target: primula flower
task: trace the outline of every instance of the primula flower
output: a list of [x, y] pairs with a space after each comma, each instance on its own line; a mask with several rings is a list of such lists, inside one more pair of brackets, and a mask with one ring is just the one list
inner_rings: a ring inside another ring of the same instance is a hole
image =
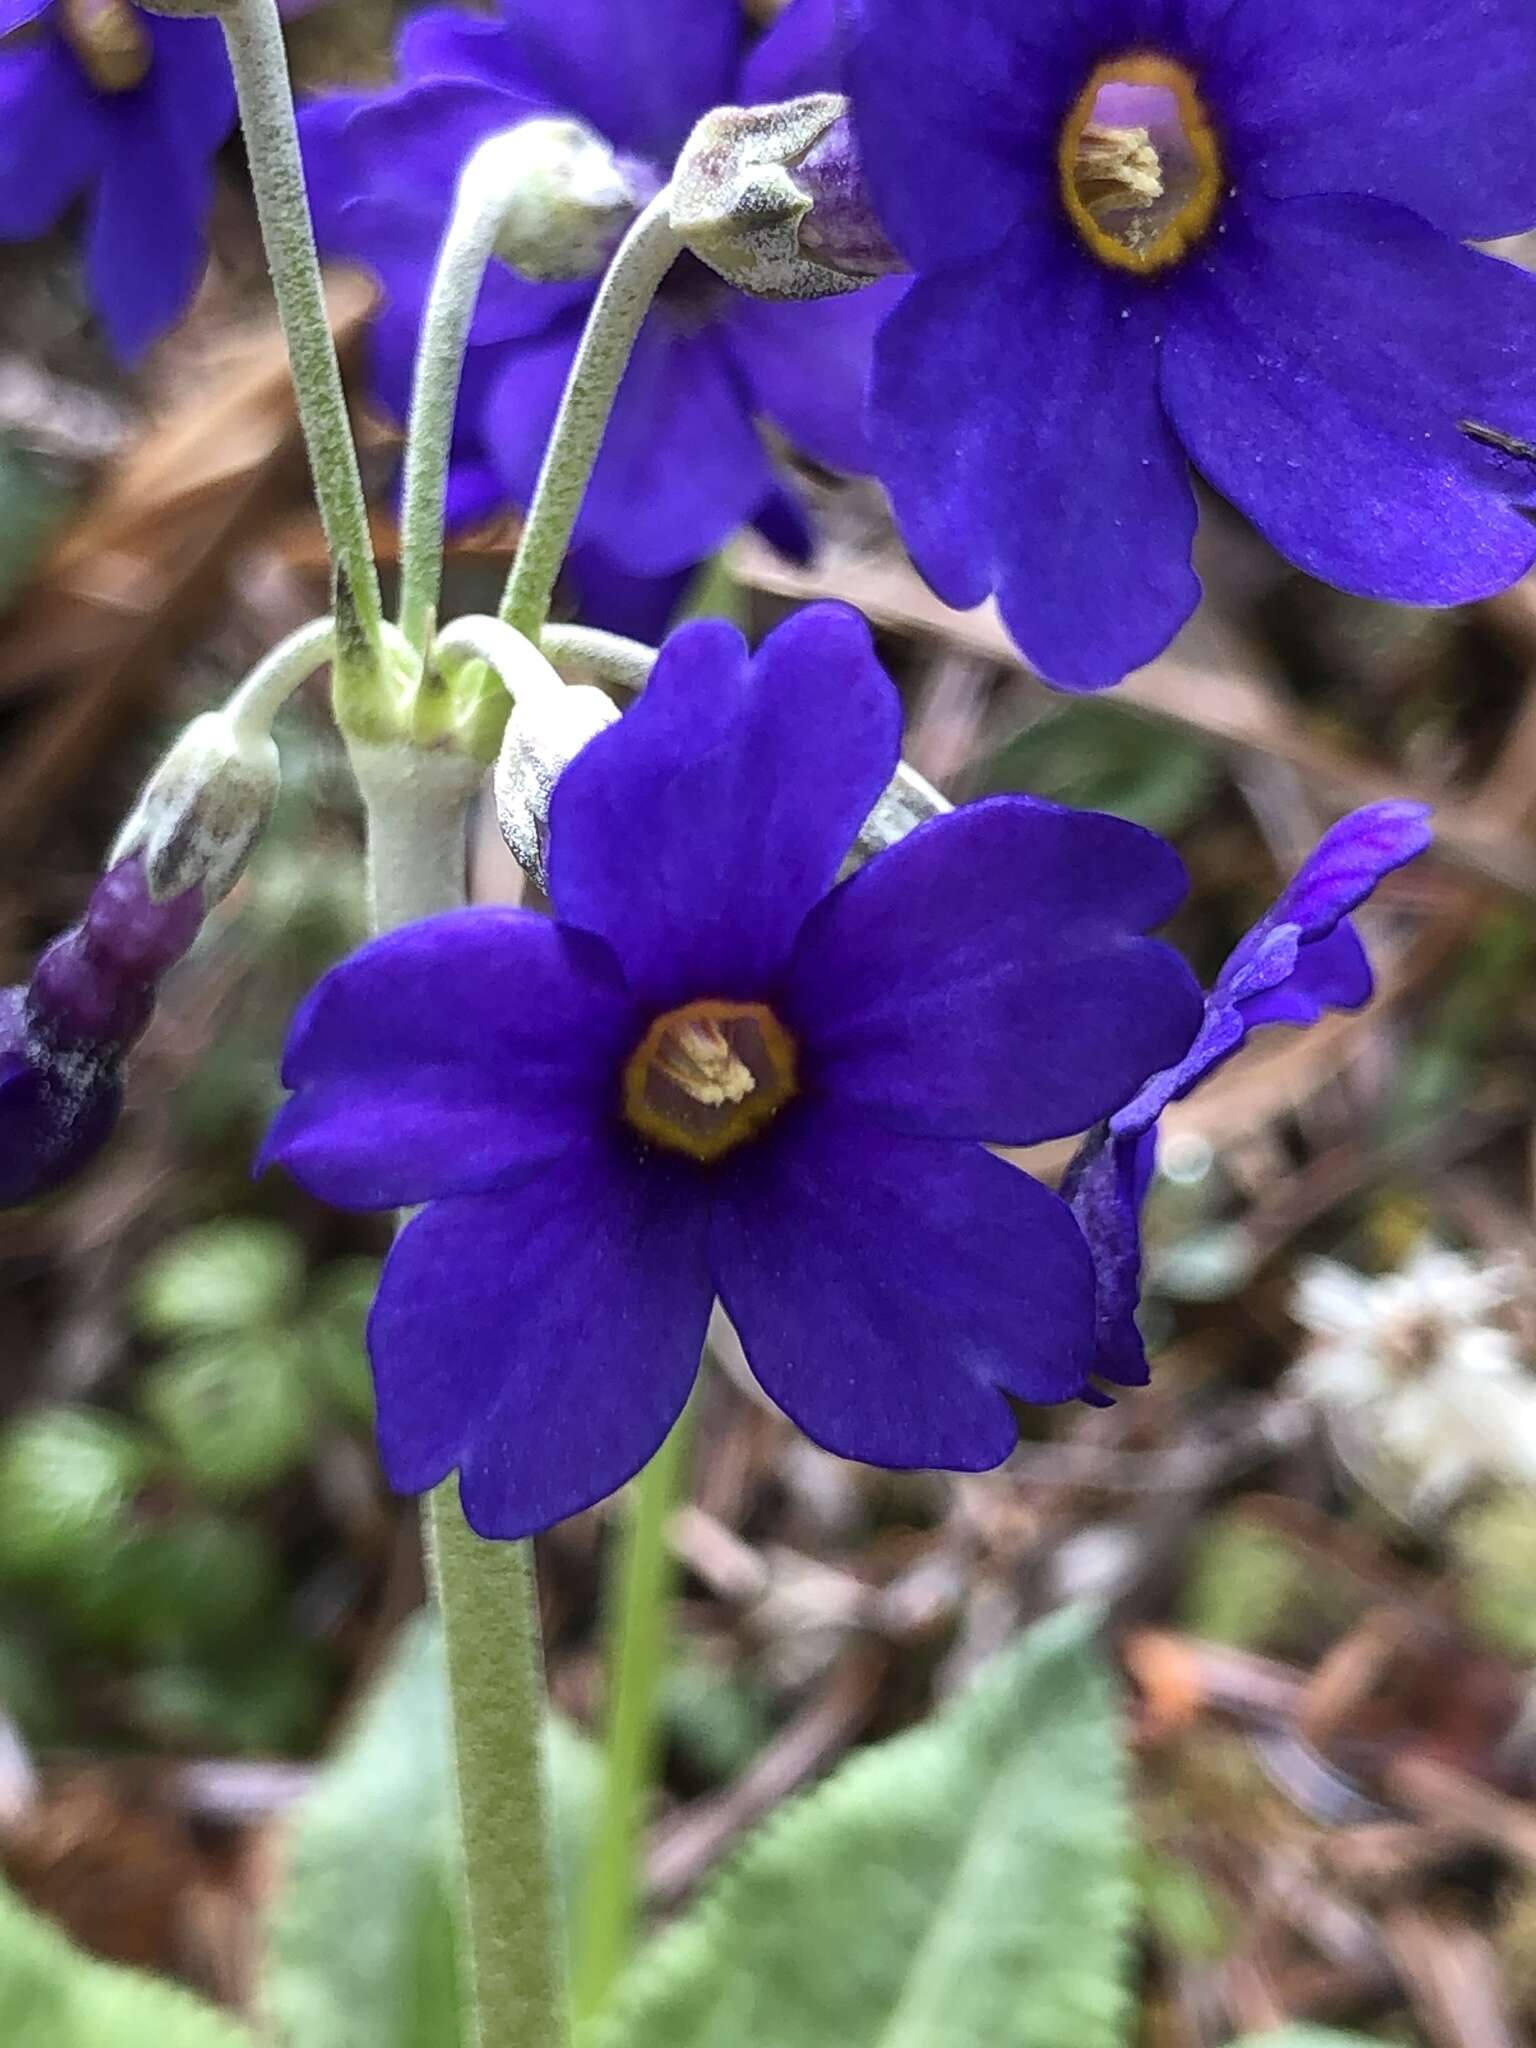
[[1279, 551], [1311, 575], [1365, 596], [1435, 606], [1477, 599], [1515, 582], [1536, 558], [1536, 533], [1512, 503], [1511, 464], [1461, 430], [1465, 421], [1529, 435], [1536, 416], [1536, 280], [1461, 243], [1511, 234], [1536, 222], [1536, 140], [1528, 89], [1536, 70], [1536, 8], [1519, 0], [989, 0], [863, 0], [847, 72], [871, 192], [888, 232], [920, 275], [878, 338], [871, 399], [876, 463], [919, 567], [947, 602], [969, 608], [994, 591], [1017, 645], [1050, 679], [1071, 688], [1103, 687], [1158, 654], [1195, 608], [1193, 467], [1236, 504]]
[[1155, 1166], [1158, 1121], [1164, 1111], [1239, 1050], [1251, 1030], [1266, 1024], [1311, 1025], [1331, 1010], [1358, 1010], [1373, 992], [1371, 967], [1348, 913], [1363, 903], [1383, 877], [1419, 855], [1430, 844], [1429, 810], [1417, 803], [1383, 802], [1348, 815], [1327, 833], [1275, 903], [1230, 953], [1205, 1001], [1205, 1016], [1193, 1044], [1178, 1062], [1154, 1077], [1085, 1142], [1062, 1186], [1094, 1253], [1098, 1281], [1096, 1376], [1123, 1385], [1145, 1384], [1149, 1369], [1135, 1317], [1141, 1287], [1140, 1212]]
[[119, 1116], [122, 1063], [150, 1020], [157, 984], [192, 942], [203, 914], [201, 892], [195, 888], [161, 903], [151, 899], [139, 858], [121, 861], [96, 883], [81, 923], [62, 935], [42, 954], [27, 985], [0, 990], [0, 1208], [44, 1194], [79, 1171], [104, 1144]]
[[[768, 33], [751, 43], [739, 0], [511, 0], [490, 18], [432, 9], [407, 23], [398, 45], [399, 84], [378, 94], [323, 98], [302, 111], [301, 132], [322, 250], [363, 263], [380, 277], [387, 299], [372, 333], [371, 376], [385, 405], [403, 419], [423, 307], [460, 168], [481, 140], [530, 118], [575, 114], [609, 143], [642, 194], [659, 191], [697, 118], [718, 103], [780, 101], [832, 81], [832, 0], [794, 0]], [[621, 389], [577, 528], [576, 575], [590, 614], [637, 630], [656, 609], [634, 580], [676, 588], [740, 526], [760, 522], [773, 542], [803, 556], [810, 544], [801, 514], [778, 480], [756, 425], [764, 417], [810, 458], [840, 471], [869, 469], [861, 423], [872, 331], [900, 288], [884, 284], [818, 304], [769, 304], [735, 292], [687, 254], [664, 283]], [[528, 500], [597, 280], [533, 284], [498, 262], [487, 277], [472, 327], [450, 477], [449, 521], [459, 525]]]
[[133, 361], [184, 312], [204, 270], [213, 158], [235, 123], [235, 96], [221, 29], [214, 20], [171, 20], [145, 13], [125, 0], [0, 0], [0, 152], [0, 240], [26, 240], [47, 232], [76, 200], [86, 199], [85, 265], [88, 288], [116, 355]]
[[369, 1328], [384, 1468], [399, 1491], [426, 1489], [457, 1467], [467, 1518], [483, 1535], [517, 1537], [582, 1508], [623, 1484], [655, 1451], [687, 1400], [714, 1297], [724, 1302], [762, 1387], [818, 1444], [887, 1467], [990, 1468], [1016, 1443], [1009, 1399], [1053, 1403], [1083, 1394], [1093, 1362], [1093, 1274], [1087, 1246], [1062, 1199], [984, 1149], [1081, 1130], [1187, 1047], [1200, 1015], [1199, 993], [1178, 955], [1147, 937], [1183, 895], [1183, 869], [1170, 847], [1135, 825], [1026, 798], [999, 797], [932, 821], [839, 885], [838, 870], [899, 759], [900, 706], [856, 614], [822, 605], [790, 619], [750, 659], [737, 632], [713, 620], [672, 635], [637, 706], [587, 745], [555, 785], [548, 825], [552, 921], [520, 909], [471, 908], [381, 937], [324, 978], [295, 1021], [283, 1073], [293, 1092], [266, 1146], [313, 1194], [346, 1207], [428, 1205], [396, 1241]]

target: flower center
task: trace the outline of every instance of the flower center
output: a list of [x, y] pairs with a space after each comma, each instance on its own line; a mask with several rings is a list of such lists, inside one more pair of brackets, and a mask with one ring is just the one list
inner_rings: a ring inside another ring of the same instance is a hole
[[649, 1140], [707, 1163], [716, 1160], [759, 1133], [797, 1092], [796, 1044], [770, 1008], [763, 1004], [704, 999], [665, 1013], [654, 1021], [623, 1070], [623, 1111], [630, 1124]]
[[1074, 226], [1093, 254], [1109, 266], [1145, 276], [1176, 265], [1206, 236], [1221, 201], [1224, 173], [1218, 144], [1192, 75], [1173, 59], [1137, 53], [1098, 66], [1074, 104], [1062, 131], [1058, 154], [1062, 198]]
[[58, 29], [75, 54], [92, 85], [104, 93], [120, 93], [132, 90], [143, 83], [151, 64], [152, 46], [147, 27], [130, 0], [57, 0]]

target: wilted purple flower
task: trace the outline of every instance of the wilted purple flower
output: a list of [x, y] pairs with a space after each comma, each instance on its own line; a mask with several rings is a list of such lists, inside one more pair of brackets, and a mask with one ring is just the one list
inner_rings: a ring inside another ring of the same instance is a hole
[[1158, 1119], [1169, 1104], [1182, 1098], [1239, 1049], [1252, 1029], [1265, 1024], [1311, 1025], [1330, 1010], [1358, 1010], [1374, 988], [1370, 964], [1348, 914], [1366, 900], [1383, 877], [1422, 853], [1431, 841], [1428, 807], [1410, 802], [1382, 802], [1348, 815], [1327, 833], [1273, 906], [1232, 951], [1206, 998], [1204, 1019], [1192, 1046], [1178, 1062], [1150, 1079], [1135, 1097], [1084, 1143], [1062, 1186], [1093, 1252], [1097, 1277], [1097, 1376], [1116, 1384], [1142, 1385], [1149, 1372], [1135, 1317], [1141, 1276], [1140, 1212], [1155, 1164]]
[[132, 362], [185, 311], [205, 267], [213, 156], [233, 127], [236, 101], [221, 29], [214, 20], [170, 20], [145, 13], [126, 0], [0, 0], [0, 135], [0, 240], [25, 240], [47, 232], [76, 200], [86, 200], [85, 262], [88, 287], [116, 355]]
[[484, 1535], [521, 1536], [612, 1492], [652, 1455], [685, 1404], [717, 1293], [765, 1390], [813, 1439], [839, 1454], [893, 1467], [989, 1468], [1009, 1453], [1017, 1432], [1007, 1398], [1050, 1403], [1081, 1394], [1092, 1366], [1093, 1280], [1088, 1248], [1061, 1198], [983, 1148], [1079, 1131], [1188, 1045], [1200, 1014], [1198, 991], [1178, 955], [1141, 935], [1171, 914], [1185, 883], [1173, 850], [1138, 826], [1025, 798], [1000, 796], [931, 822], [837, 886], [834, 878], [899, 756], [900, 706], [856, 614], [820, 605], [780, 626], [752, 660], [730, 626], [702, 621], [671, 637], [637, 706], [587, 745], [556, 784], [549, 820], [549, 881], [557, 922], [515, 909], [476, 909], [424, 921], [376, 941], [325, 977], [295, 1022], [283, 1075], [294, 1092], [266, 1147], [320, 1198], [360, 1209], [427, 1203], [390, 1254], [370, 1329], [384, 1469], [400, 1491], [424, 1490], [458, 1467], [467, 1518]]
[[201, 890], [195, 888], [163, 903], [151, 900], [140, 859], [130, 857], [107, 872], [96, 884], [81, 923], [62, 935], [42, 954], [27, 985], [0, 990], [0, 1206], [13, 1206], [50, 1190], [82, 1168], [106, 1140], [120, 1111], [122, 1062], [149, 1022], [157, 984], [191, 943], [203, 913]]
[[[658, 192], [696, 119], [718, 103], [780, 100], [833, 82], [833, 0], [794, 0], [768, 33], [752, 44], [739, 0], [512, 0], [489, 18], [435, 9], [408, 21], [397, 50], [400, 83], [378, 94], [323, 98], [302, 111], [301, 132], [322, 250], [361, 262], [379, 274], [387, 299], [372, 334], [371, 374], [383, 403], [403, 419], [425, 297], [460, 167], [481, 140], [535, 116], [577, 115], [609, 143], [642, 193]], [[872, 332], [899, 286], [877, 285], [844, 299], [785, 305], [745, 298], [688, 255], [678, 260], [639, 339], [577, 528], [577, 576], [590, 563], [588, 600], [613, 581], [680, 579], [744, 524], [763, 523], [775, 543], [808, 549], [803, 520], [777, 478], [756, 423], [765, 417], [810, 458], [844, 472], [870, 467], [861, 422]], [[455, 525], [528, 500], [597, 279], [535, 284], [494, 263], [475, 312], [450, 478], [449, 518]]]
[[1509, 496], [1509, 466], [1461, 430], [1467, 421], [1530, 435], [1536, 418], [1536, 280], [1462, 244], [1524, 230], [1536, 220], [1536, 133], [1527, 102], [1536, 64], [1536, 9], [1523, 0], [1078, 0], [863, 0], [847, 72], [872, 194], [891, 236], [920, 275], [878, 340], [871, 403], [876, 462], [919, 567], [948, 602], [968, 608], [995, 591], [1013, 638], [1048, 677], [1069, 688], [1100, 688], [1158, 654], [1197, 605], [1191, 466], [1234, 502], [1281, 553], [1310, 573], [1359, 595], [1436, 606], [1479, 598], [1515, 582], [1536, 558], [1536, 533]]

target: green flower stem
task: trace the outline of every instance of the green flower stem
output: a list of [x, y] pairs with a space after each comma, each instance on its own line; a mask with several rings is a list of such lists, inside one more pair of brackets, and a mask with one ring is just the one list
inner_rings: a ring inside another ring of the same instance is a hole
[[665, 187], [636, 219], [617, 252], [595, 300], [570, 373], [524, 525], [520, 543], [500, 609], [501, 617], [537, 644], [547, 620], [554, 589], [621, 380], [647, 312], [662, 281], [683, 246], [670, 223], [670, 192]]
[[579, 2022], [599, 2012], [633, 1949], [640, 1893], [642, 1848], [647, 1799], [655, 1778], [660, 1683], [667, 1663], [668, 1619], [676, 1572], [666, 1538], [667, 1525], [685, 1482], [690, 1431], [687, 1411], [630, 1489], [618, 1561], [606, 1580], [605, 1778], [578, 1926], [573, 1993]]
[[539, 651], [562, 675], [579, 674], [633, 693], [643, 689], [657, 657], [657, 651], [644, 643], [600, 630], [572, 625], [554, 625], [544, 628]]
[[501, 137], [493, 137], [470, 157], [460, 178], [427, 301], [415, 363], [404, 469], [401, 527], [401, 578], [399, 624], [404, 635], [424, 658], [432, 632], [440, 593], [444, 545], [444, 521], [454, 418], [474, 309], [507, 211], [509, 196]]
[[382, 609], [361, 478], [324, 296], [300, 158], [291, 85], [276, 0], [228, 0], [218, 13], [229, 49], [261, 229], [285, 336], [315, 491], [333, 560], [349, 585], [359, 621], [370, 646], [377, 646]]
[[[458, 1804], [464, 1853], [466, 2048], [569, 2048], [570, 2026], [542, 1750], [545, 1699], [532, 1545], [482, 1541], [465, 1523], [451, 1479], [424, 1501], [425, 1535], [447, 1648]], [[382, 931], [465, 902], [465, 820], [484, 769], [459, 752], [353, 742], [350, 753], [369, 816], [370, 875], [375, 927]]]
[[332, 656], [335, 635], [333, 622], [329, 617], [311, 622], [291, 633], [262, 659], [228, 700], [225, 709], [238, 740], [253, 742], [269, 737], [273, 720], [295, 691]]
[[487, 664], [514, 701], [526, 702], [536, 696], [558, 695], [565, 687], [559, 674], [542, 651], [502, 619], [468, 614], [454, 621], [438, 635], [432, 650], [434, 664], [461, 659], [477, 659]]

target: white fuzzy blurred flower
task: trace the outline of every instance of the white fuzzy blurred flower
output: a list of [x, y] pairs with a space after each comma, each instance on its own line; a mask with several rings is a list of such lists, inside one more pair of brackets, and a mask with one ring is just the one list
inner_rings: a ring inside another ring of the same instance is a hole
[[1322, 1408], [1338, 1453], [1360, 1481], [1395, 1511], [1411, 1515], [1442, 1507], [1480, 1480], [1536, 1486], [1536, 1382], [1505, 1314], [1527, 1287], [1517, 1267], [1482, 1264], [1426, 1243], [1396, 1272], [1374, 1280], [1335, 1262], [1317, 1260], [1304, 1268], [1293, 1299], [1293, 1314], [1313, 1336], [1289, 1378], [1293, 1390]]

